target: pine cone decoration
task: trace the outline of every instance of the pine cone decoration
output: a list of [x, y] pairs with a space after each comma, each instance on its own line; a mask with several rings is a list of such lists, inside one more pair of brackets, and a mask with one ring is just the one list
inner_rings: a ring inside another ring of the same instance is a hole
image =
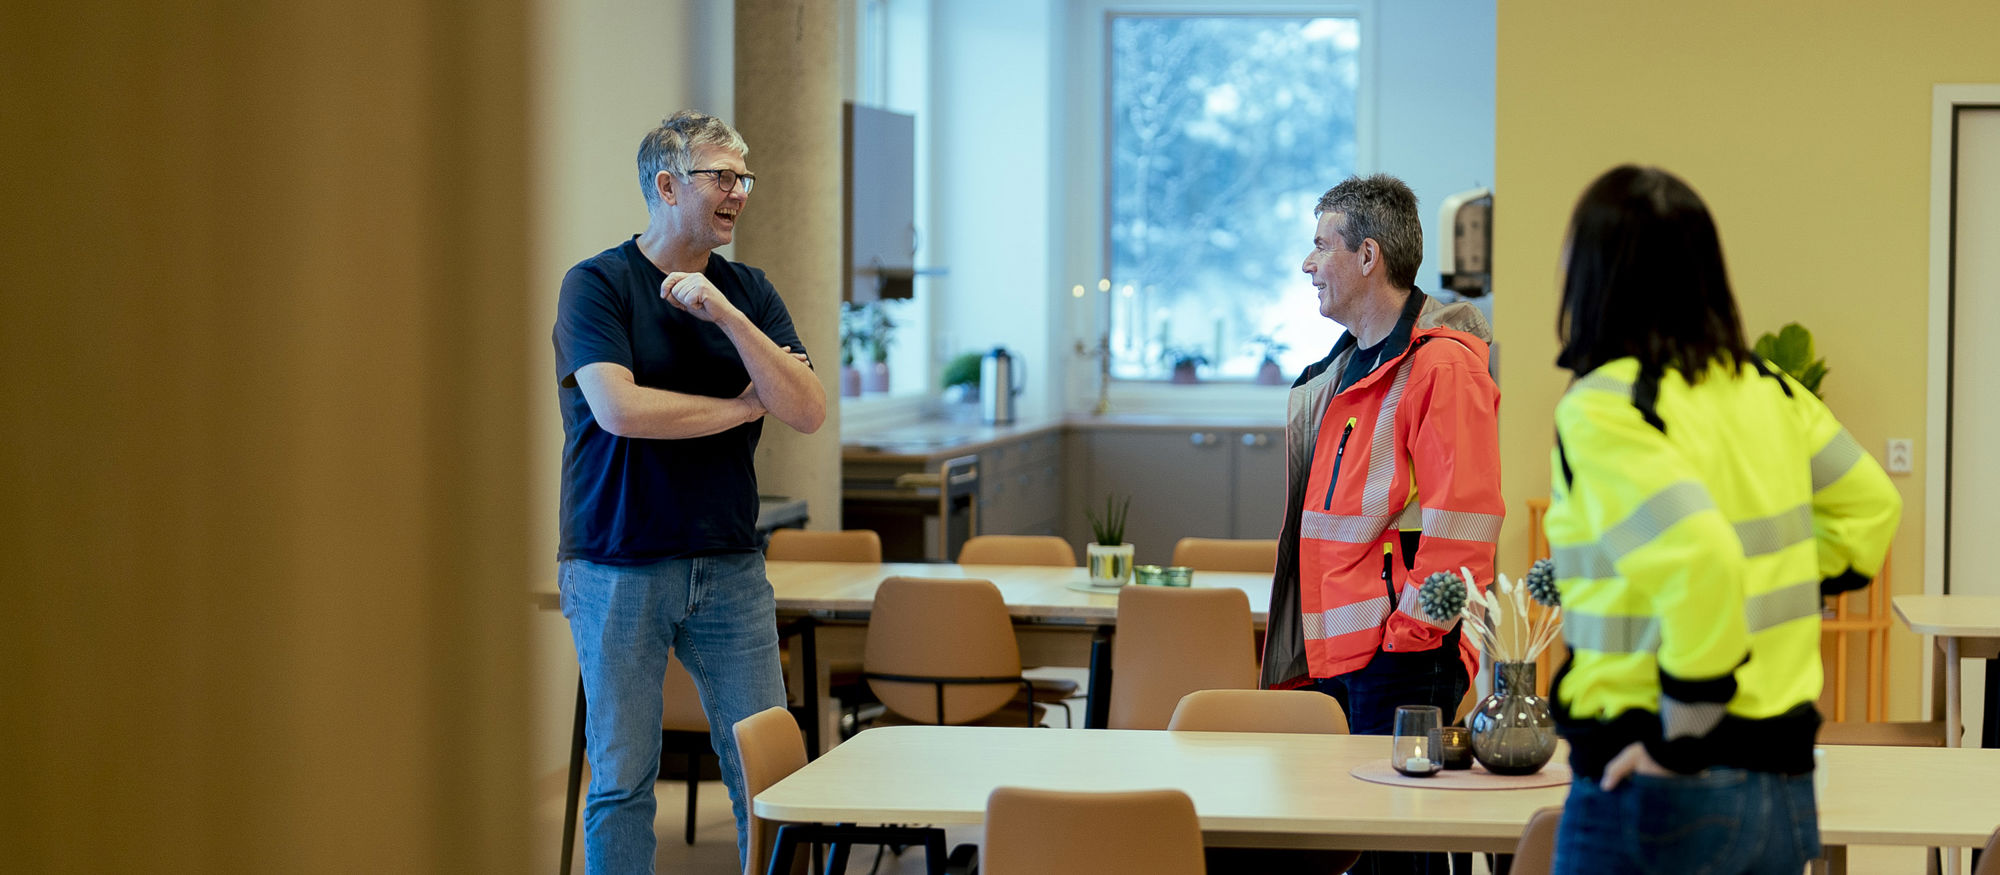
[[1555, 569], [1551, 560], [1544, 558], [1533, 563], [1523, 581], [1532, 599], [1545, 606], [1555, 607], [1560, 605], [1560, 598], [1556, 583]]
[[1446, 621], [1458, 616], [1466, 604], [1467, 590], [1465, 583], [1456, 576], [1448, 572], [1438, 572], [1431, 575], [1421, 586], [1418, 593], [1419, 607], [1433, 620]]

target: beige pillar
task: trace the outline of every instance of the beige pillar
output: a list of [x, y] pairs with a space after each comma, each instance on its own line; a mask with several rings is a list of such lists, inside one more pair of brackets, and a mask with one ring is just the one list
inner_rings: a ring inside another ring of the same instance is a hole
[[842, 232], [841, 187], [842, 164], [837, 4], [826, 0], [737, 0], [735, 11], [735, 125], [750, 147], [748, 165], [759, 175], [759, 185], [736, 236], [735, 258], [765, 271], [785, 301], [800, 336], [810, 352], [828, 399], [828, 417], [817, 434], [803, 435], [768, 419], [757, 457], [760, 491], [808, 499], [813, 529], [839, 528], [840, 477], [838, 387], [838, 334]]
[[0, 869], [20, 873], [549, 872], [557, 861], [527, 858], [530, 803], [524, 769], [525, 494], [529, 413], [519, 361], [530, 330], [526, 309], [526, 3], [382, 0], [208, 4], [79, 0], [55, 15], [10, 4], [0, 14], [0, 167], [7, 167], [0, 235], [0, 660]]

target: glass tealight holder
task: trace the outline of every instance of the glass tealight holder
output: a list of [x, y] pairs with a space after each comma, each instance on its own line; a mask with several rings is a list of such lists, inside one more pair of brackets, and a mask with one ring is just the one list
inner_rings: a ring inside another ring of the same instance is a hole
[[1161, 565], [1137, 565], [1134, 569], [1134, 579], [1137, 584], [1155, 586], [1165, 585], [1165, 571]]
[[1436, 758], [1441, 762], [1444, 769], [1451, 770], [1462, 770], [1470, 768], [1474, 760], [1471, 747], [1470, 730], [1462, 726], [1444, 726], [1438, 730], [1433, 746], [1437, 752]]
[[1164, 569], [1164, 584], [1168, 586], [1181, 587], [1191, 587], [1193, 570], [1190, 566], [1169, 566]]
[[1399, 706], [1394, 714], [1391, 765], [1398, 773], [1413, 777], [1428, 777], [1440, 770], [1440, 757], [1435, 745], [1441, 725], [1441, 711], [1437, 706], [1419, 705]]

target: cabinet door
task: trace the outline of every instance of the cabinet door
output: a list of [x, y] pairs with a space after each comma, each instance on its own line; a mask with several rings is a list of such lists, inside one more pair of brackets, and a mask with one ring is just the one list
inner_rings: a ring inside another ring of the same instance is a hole
[[1282, 429], [1260, 429], [1230, 433], [1231, 449], [1234, 455], [1234, 537], [1241, 539], [1269, 539], [1279, 537], [1285, 515], [1284, 451]]
[[1090, 435], [1085, 503], [1101, 513], [1107, 493], [1132, 496], [1125, 540], [1135, 545], [1135, 561], [1141, 564], [1168, 564], [1175, 542], [1182, 537], [1230, 537], [1231, 528], [1231, 451], [1223, 439], [1227, 433], [1217, 430], [1185, 430], [1098, 429]]

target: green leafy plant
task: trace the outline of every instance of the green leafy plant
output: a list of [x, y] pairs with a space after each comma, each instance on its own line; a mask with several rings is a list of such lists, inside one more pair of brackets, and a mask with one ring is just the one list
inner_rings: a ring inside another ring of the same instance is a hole
[[1208, 366], [1210, 363], [1201, 347], [1166, 346], [1161, 350], [1161, 360], [1168, 363], [1174, 368], [1187, 368]]
[[889, 352], [889, 348], [897, 325], [890, 317], [886, 301], [878, 301], [865, 307], [868, 312], [866, 327], [867, 341], [872, 361], [879, 363], [886, 362]]
[[1784, 325], [1776, 335], [1767, 332], [1757, 339], [1753, 352], [1782, 370], [1816, 396], [1821, 396], [1820, 386], [1829, 369], [1824, 359], [1816, 357], [1812, 333], [1796, 322]]
[[1085, 512], [1091, 526], [1095, 543], [1105, 546], [1118, 546], [1123, 544], [1126, 524], [1131, 499], [1128, 495], [1122, 503], [1118, 502], [1115, 492], [1107, 495], [1104, 514], [1100, 517], [1092, 508], [1087, 507]]
[[866, 340], [867, 332], [867, 314], [865, 305], [843, 302], [841, 306], [840, 331], [841, 364], [845, 367], [852, 367], [857, 354]]
[[1247, 340], [1246, 345], [1257, 351], [1262, 361], [1274, 361], [1285, 352], [1289, 350], [1289, 345], [1279, 341], [1271, 333], [1253, 335]]
[[942, 372], [941, 387], [947, 389], [957, 386], [969, 386], [976, 387], [980, 384], [982, 354], [977, 352], [965, 352], [948, 361]]

